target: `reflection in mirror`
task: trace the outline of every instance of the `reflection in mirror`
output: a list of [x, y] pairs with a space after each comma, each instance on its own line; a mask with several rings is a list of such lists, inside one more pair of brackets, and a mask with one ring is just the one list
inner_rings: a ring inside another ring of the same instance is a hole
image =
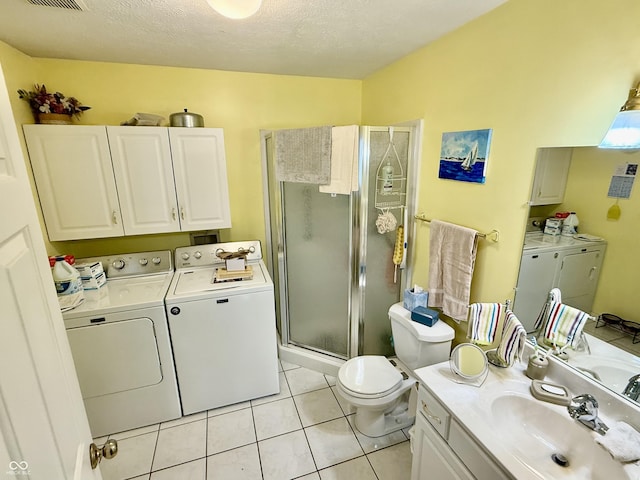
[[[640, 276], [640, 257], [634, 247], [640, 237], [640, 197], [634, 184], [636, 167], [640, 162], [640, 152], [629, 153], [592, 147], [575, 147], [570, 149], [570, 158], [565, 185], [557, 177], [563, 169], [550, 170], [549, 164], [556, 158], [566, 158], [568, 148], [539, 148], [537, 159], [536, 178], [531, 197], [541, 196], [542, 200], [532, 201], [513, 310], [528, 330], [532, 331], [536, 319], [546, 300], [550, 288], [559, 287], [562, 292], [562, 301], [593, 316], [584, 327], [586, 344], [581, 351], [568, 349], [568, 362], [584, 373], [598, 380], [617, 393], [623, 392], [631, 377], [640, 373], [640, 314], [636, 305], [638, 280]], [[575, 212], [579, 220], [577, 231], [585, 240], [544, 232], [545, 220], [563, 212]], [[539, 287], [542, 297], [526, 298], [527, 282]], [[531, 255], [532, 245], [538, 258], [547, 262], [535, 262]], [[562, 188], [560, 197], [553, 198], [553, 188]], [[573, 244], [572, 256], [564, 256], [569, 244]], [[556, 180], [541, 185], [545, 170], [547, 179]], [[610, 215], [612, 206], [619, 215]], [[618, 317], [620, 321], [605, 321]]]

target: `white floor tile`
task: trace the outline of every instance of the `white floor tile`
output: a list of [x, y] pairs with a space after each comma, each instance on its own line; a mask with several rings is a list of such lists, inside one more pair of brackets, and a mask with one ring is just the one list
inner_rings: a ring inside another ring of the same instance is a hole
[[103, 480], [121, 480], [150, 473], [155, 450], [158, 433], [149, 433], [120, 440], [118, 442], [119, 447], [117, 456], [108, 461], [102, 462], [100, 467], [102, 472]]
[[304, 428], [317, 466], [320, 469], [364, 455], [364, 453], [357, 440], [345, 417], [306, 428]]
[[411, 468], [412, 456], [410, 450], [410, 445], [408, 441], [372, 453], [367, 456], [377, 475], [380, 480], [409, 480], [411, 476]]
[[328, 387], [328, 383], [323, 374], [306, 368], [301, 367], [296, 369], [285, 371], [285, 375], [289, 385], [292, 395], [296, 395], [319, 389]]
[[263, 470], [263, 476], [264, 480], [280, 480], [296, 478], [314, 472], [316, 469], [313, 459], [303, 431], [298, 431], [265, 440], [258, 443], [259, 453]]
[[257, 444], [254, 443], [249, 445], [210, 456], [207, 459], [207, 480], [222, 480], [227, 479], [232, 480], [262, 480], [262, 476]]
[[297, 430], [301, 429], [302, 425], [292, 398], [285, 399], [276, 401], [253, 407], [253, 412], [255, 424], [257, 439], [261, 440]]
[[338, 392], [336, 387], [331, 387], [331, 389], [345, 415], [349, 415], [354, 414], [356, 410], [354, 406], [348, 403]]
[[336, 385], [336, 377], [325, 374], [325, 378], [331, 387]]
[[276, 394], [251, 400], [251, 405], [254, 406], [278, 400], [285, 398], [291, 397], [291, 393], [287, 382], [284, 373], [280, 371], [279, 378], [280, 392]]
[[206, 419], [175, 426], [171, 428], [161, 429], [158, 436], [158, 443], [153, 463], [153, 471], [198, 459], [206, 456]]
[[296, 364], [290, 363], [283, 360], [280, 360], [281, 366], [282, 366], [282, 370], [285, 371], [300, 368], [300, 366]]
[[162, 422], [160, 425], [160, 429], [170, 428], [188, 423], [205, 419], [207, 414], [206, 412], [201, 412], [189, 415], [173, 420], [166, 422]]
[[355, 459], [330, 467], [319, 472], [321, 480], [378, 480], [375, 473], [366, 457], [360, 457]]
[[256, 441], [255, 431], [251, 409], [243, 409], [237, 411], [221, 415], [213, 416], [208, 419], [207, 450], [207, 455], [215, 454], [252, 443]]
[[153, 425], [147, 426], [134, 429], [109, 435], [109, 438], [122, 439], [149, 433], [158, 432], [159, 428], [159, 424], [155, 424]]
[[399, 430], [383, 436], [373, 438], [365, 435], [358, 431], [355, 426], [355, 416], [352, 415], [347, 418], [356, 435], [357, 438], [365, 453], [366, 454], [406, 441], [407, 438], [402, 430]]
[[251, 405], [250, 401], [246, 401], [227, 406], [221, 407], [214, 409], [208, 411], [208, 416], [210, 417], [223, 414], [232, 412], [250, 407]]
[[200, 458], [200, 459], [165, 469], [154, 472], [151, 475], [150, 480], [205, 480], [206, 470], [206, 458]]
[[320, 480], [320, 477], [318, 472], [313, 472], [313, 473], [306, 475], [305, 475], [301, 477], [297, 477], [296, 480]]
[[150, 475], [148, 474], [140, 476], [138, 476], [127, 480], [148, 480], [150, 479]]
[[305, 427], [342, 417], [343, 413], [330, 388], [325, 388], [296, 396], [293, 398], [295, 403], [303, 425]]

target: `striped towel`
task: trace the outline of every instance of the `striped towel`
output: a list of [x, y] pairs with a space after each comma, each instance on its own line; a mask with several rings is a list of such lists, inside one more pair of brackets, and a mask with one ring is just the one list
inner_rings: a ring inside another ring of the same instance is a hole
[[498, 303], [474, 303], [469, 306], [470, 311], [469, 318], [469, 329], [468, 336], [472, 343], [479, 345], [490, 345], [494, 340], [503, 307], [503, 305]]
[[549, 292], [548, 299], [543, 306], [540, 312], [534, 325], [535, 330], [537, 330], [544, 325], [548, 317], [549, 311], [550, 306], [552, 302], [561, 302], [561, 292], [558, 288], [554, 288]]
[[502, 331], [502, 335], [500, 343], [496, 351], [497, 356], [505, 363], [510, 366], [514, 363], [515, 359], [521, 360], [525, 345], [526, 339], [526, 330], [511, 310], [506, 310], [505, 315], [505, 319]]
[[587, 313], [570, 306], [557, 302], [552, 302], [549, 309], [549, 313], [547, 322], [544, 328], [544, 342], [549, 345], [554, 345], [558, 347], [562, 347], [568, 343], [572, 346], [579, 336], [589, 316]]

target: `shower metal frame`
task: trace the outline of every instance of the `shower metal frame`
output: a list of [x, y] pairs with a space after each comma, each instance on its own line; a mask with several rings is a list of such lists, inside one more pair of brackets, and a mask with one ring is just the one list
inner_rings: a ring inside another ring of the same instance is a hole
[[[364, 336], [360, 334], [365, 326], [364, 304], [366, 288], [366, 262], [367, 232], [362, 230], [369, 220], [368, 209], [369, 205], [370, 145], [370, 132], [389, 131], [389, 126], [360, 126], [359, 132], [358, 191], [351, 193], [349, 201], [349, 214], [352, 222], [349, 234], [349, 261], [350, 265], [349, 274], [350, 295], [348, 301], [347, 357], [315, 347], [299, 344], [289, 338], [289, 315], [287, 294], [288, 290], [287, 282], [286, 229], [283, 221], [284, 201], [283, 182], [277, 182], [277, 188], [271, 190], [272, 184], [268, 172], [267, 139], [272, 139], [272, 131], [261, 131], [261, 141], [266, 245], [270, 253], [268, 265], [271, 275], [274, 277], [272, 231], [269, 193], [273, 192], [279, 211], [275, 218], [278, 239], [277, 268], [279, 315], [279, 333], [283, 345], [292, 345], [335, 358], [344, 359], [361, 355], [364, 349]], [[405, 265], [400, 274], [400, 292], [404, 291], [408, 279], [412, 278], [412, 268], [415, 248], [412, 247], [415, 236], [416, 223], [414, 219], [416, 212], [421, 144], [423, 121], [419, 120], [394, 126], [394, 132], [407, 132], [409, 136], [408, 142], [406, 206], [401, 210], [406, 221], [405, 226], [408, 247]]]

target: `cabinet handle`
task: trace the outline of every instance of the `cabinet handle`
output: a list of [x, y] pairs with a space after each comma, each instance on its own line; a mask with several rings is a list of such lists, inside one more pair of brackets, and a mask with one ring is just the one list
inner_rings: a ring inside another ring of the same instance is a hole
[[185, 214], [184, 207], [181, 207], [180, 210], [181, 219], [184, 220], [185, 218]]
[[112, 220], [114, 224], [118, 224], [117, 211], [115, 210], [113, 210], [112, 215]]
[[441, 419], [430, 411], [426, 403], [422, 399], [422, 408], [424, 413], [427, 417], [428, 418], [440, 424], [442, 423]]
[[172, 218], [175, 221], [177, 218], [177, 212], [175, 208], [172, 208], [172, 214], [171, 212]]

